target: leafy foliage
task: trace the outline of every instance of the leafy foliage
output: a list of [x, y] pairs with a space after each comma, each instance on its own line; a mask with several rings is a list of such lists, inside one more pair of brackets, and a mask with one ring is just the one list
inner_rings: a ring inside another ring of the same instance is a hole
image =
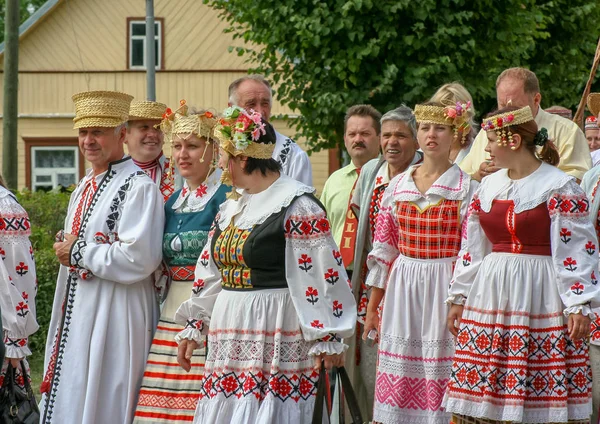
[[[38, 9], [47, 1], [45, 0], [20, 0], [20, 23], [24, 22]], [[4, 42], [4, 21], [6, 5], [6, 0], [0, 0], [0, 42]], [[28, 8], [34, 11], [33, 13], [29, 14]]]
[[59, 268], [59, 263], [52, 248], [55, 235], [63, 227], [69, 200], [70, 193], [35, 191], [37, 192], [23, 191], [16, 194], [20, 203], [28, 213], [31, 221], [32, 234], [30, 240], [34, 250], [38, 288], [36, 299], [36, 308], [37, 320], [40, 327], [38, 331], [30, 337], [30, 347], [34, 356], [44, 356], [45, 345], [52, 309], [57, 276]]
[[576, 106], [591, 64], [597, 40], [597, 24], [600, 20], [600, 3], [587, 0], [505, 0], [501, 2], [490, 0], [473, 1], [463, 0], [332, 0], [325, 2], [318, 0], [202, 0], [220, 12], [230, 25], [228, 31], [246, 44], [235, 49], [239, 55], [247, 54], [254, 71], [264, 74], [276, 83], [278, 100], [300, 113], [293, 121], [300, 136], [307, 137], [310, 147], [316, 150], [342, 144], [344, 111], [352, 104], [369, 103], [384, 112], [404, 102], [410, 106], [428, 99], [441, 84], [458, 80], [469, 89], [480, 112], [487, 112], [495, 106], [495, 80], [503, 69], [514, 66], [527, 66], [539, 75], [545, 106], [556, 102], [568, 107]]

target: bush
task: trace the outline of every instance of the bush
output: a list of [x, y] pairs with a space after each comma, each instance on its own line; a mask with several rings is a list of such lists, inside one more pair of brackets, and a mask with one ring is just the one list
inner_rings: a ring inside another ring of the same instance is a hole
[[59, 269], [59, 263], [52, 248], [54, 241], [55, 234], [63, 228], [69, 202], [70, 192], [53, 191], [49, 192], [38, 191], [34, 192], [26, 190], [16, 193], [19, 201], [30, 217], [32, 234], [30, 239], [34, 250], [38, 287], [36, 299], [37, 321], [40, 327], [38, 331], [30, 337], [30, 347], [34, 357], [44, 357], [45, 344], [51, 316], [57, 277]]

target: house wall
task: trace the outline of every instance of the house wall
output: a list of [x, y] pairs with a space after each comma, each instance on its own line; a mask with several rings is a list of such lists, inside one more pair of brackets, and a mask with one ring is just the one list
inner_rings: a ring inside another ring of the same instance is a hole
[[[24, 137], [71, 137], [76, 134], [72, 129], [73, 105], [71, 97], [74, 93], [89, 90], [112, 90], [126, 92], [139, 99], [146, 98], [146, 77], [144, 72], [127, 70], [127, 17], [144, 17], [145, 0], [63, 0], [20, 39], [19, 67], [19, 142], [18, 146], [19, 168], [19, 187], [25, 187], [25, 152]], [[155, 16], [164, 21], [164, 69], [156, 73], [156, 99], [172, 107], [178, 105], [180, 99], [186, 99], [189, 104], [221, 112], [227, 105], [227, 89], [230, 82], [246, 73], [249, 66], [245, 59], [227, 51], [229, 46], [242, 44], [223, 32], [227, 25], [214, 10], [196, 0], [157, 0], [155, 4]], [[320, 193], [328, 174], [327, 151], [311, 154], [315, 186]], [[292, 137], [294, 133], [283, 120], [274, 120], [275, 129]], [[275, 99], [272, 110], [272, 116], [292, 113], [289, 109], [280, 105]], [[302, 140], [296, 140], [305, 148]]]

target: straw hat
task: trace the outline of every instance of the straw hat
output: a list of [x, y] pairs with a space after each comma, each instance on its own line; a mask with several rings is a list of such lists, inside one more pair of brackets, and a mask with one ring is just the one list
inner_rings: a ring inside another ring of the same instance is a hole
[[138, 120], [162, 120], [167, 108], [165, 104], [157, 102], [151, 101], [132, 101], [130, 106], [129, 113], [129, 121]]
[[600, 93], [590, 93], [588, 96], [587, 101], [587, 105], [592, 114], [597, 117], [600, 113]]
[[130, 104], [133, 97], [124, 93], [109, 91], [88, 91], [73, 95], [72, 99], [75, 105], [74, 129], [96, 127], [116, 127], [124, 123], [128, 120], [128, 116]]

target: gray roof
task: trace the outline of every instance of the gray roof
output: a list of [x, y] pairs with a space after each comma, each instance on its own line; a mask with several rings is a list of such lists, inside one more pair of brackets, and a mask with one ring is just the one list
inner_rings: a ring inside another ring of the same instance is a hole
[[[20, 38], [39, 21], [49, 13], [61, 0], [48, 0], [25, 21], [19, 28], [19, 38]], [[3, 41], [0, 45], [0, 55], [3, 55], [5, 46]]]

